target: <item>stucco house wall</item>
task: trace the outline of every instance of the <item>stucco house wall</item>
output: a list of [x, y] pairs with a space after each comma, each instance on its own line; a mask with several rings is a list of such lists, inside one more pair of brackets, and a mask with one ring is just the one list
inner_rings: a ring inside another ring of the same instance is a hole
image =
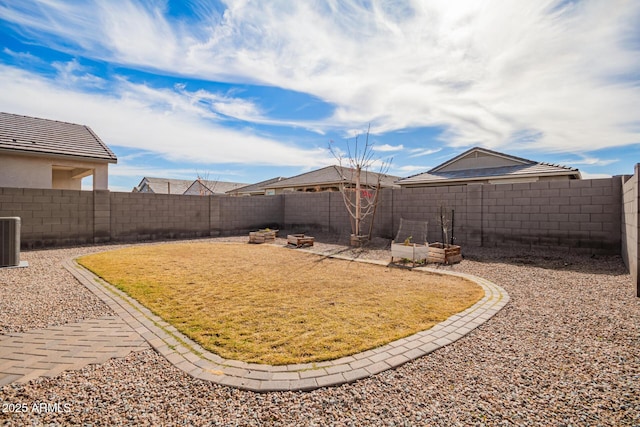
[[79, 160], [72, 160], [61, 158], [48, 158], [24, 155], [18, 155], [6, 152], [0, 152], [0, 169], [2, 173], [0, 177], [0, 187], [55, 189], [80, 190], [82, 185], [82, 179], [93, 174], [93, 188], [99, 190], [108, 188], [108, 164]]

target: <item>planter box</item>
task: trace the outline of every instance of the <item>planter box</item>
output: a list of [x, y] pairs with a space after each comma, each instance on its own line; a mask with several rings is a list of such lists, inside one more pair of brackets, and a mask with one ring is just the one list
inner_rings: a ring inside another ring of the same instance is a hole
[[295, 245], [297, 247], [301, 247], [306, 245], [311, 246], [315, 245], [314, 244], [314, 237], [308, 236], [303, 235], [305, 234], [293, 234], [287, 236], [287, 243], [291, 245]]
[[449, 247], [444, 247], [443, 243], [433, 243], [429, 245], [428, 252], [428, 256], [427, 261], [430, 262], [445, 264], [451, 264], [460, 262], [462, 259], [461, 250], [460, 246], [456, 245], [449, 245]]
[[391, 247], [392, 258], [392, 262], [397, 258], [411, 260], [414, 266], [418, 262], [424, 261], [427, 259], [429, 252], [429, 246], [422, 244], [416, 244], [414, 243], [407, 245], [403, 243], [396, 243], [392, 242]]
[[276, 235], [278, 230], [268, 230], [270, 231], [262, 230], [257, 231], [249, 233], [249, 243], [258, 243], [275, 242]]

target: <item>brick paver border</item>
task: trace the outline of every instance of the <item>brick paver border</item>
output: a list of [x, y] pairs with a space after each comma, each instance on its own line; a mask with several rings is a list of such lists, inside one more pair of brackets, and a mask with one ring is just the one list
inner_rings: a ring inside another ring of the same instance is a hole
[[[79, 281], [90, 289], [106, 303], [159, 353], [175, 366], [193, 377], [245, 390], [260, 392], [299, 390], [311, 390], [328, 386], [334, 386], [359, 380], [399, 366], [428, 354], [461, 338], [487, 321], [508, 303], [509, 297], [505, 290], [490, 281], [469, 274], [418, 267], [414, 270], [459, 276], [470, 280], [481, 286], [486, 295], [474, 305], [429, 329], [365, 352], [327, 362], [296, 364], [277, 366], [249, 363], [225, 359], [208, 351], [120, 290], [99, 278], [70, 259], [63, 264]], [[328, 255], [335, 258], [359, 262], [366, 262], [387, 266], [385, 262], [355, 259]]]

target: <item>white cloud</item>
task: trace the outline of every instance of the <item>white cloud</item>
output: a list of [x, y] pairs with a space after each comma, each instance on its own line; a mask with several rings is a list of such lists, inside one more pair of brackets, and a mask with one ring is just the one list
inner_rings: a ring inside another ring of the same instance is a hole
[[376, 151], [385, 152], [389, 152], [400, 151], [404, 149], [404, 147], [402, 144], [394, 146], [392, 145], [387, 144], [383, 144], [381, 145], [373, 145], [373, 150]]
[[[640, 87], [637, 83], [640, 60], [640, 52], [629, 43], [639, 35], [640, 2], [624, 0], [564, 2], [559, 0], [521, 1], [484, 0], [432, 1], [409, 0], [400, 7], [383, 0], [310, 2], [227, 0], [224, 16], [213, 15], [196, 22], [178, 22], [165, 16], [165, 2], [100, 1], [88, 2], [27, 2], [11, 8], [0, 6], [0, 15], [30, 32], [43, 31], [63, 50], [139, 68], [160, 70], [165, 73], [238, 83], [255, 82], [310, 94], [335, 106], [334, 114], [321, 123], [297, 123], [320, 131], [332, 128], [346, 129], [372, 122], [372, 134], [411, 127], [438, 126], [445, 128], [443, 143], [457, 147], [480, 145], [496, 149], [534, 146], [543, 151], [576, 152], [639, 143]], [[270, 122], [251, 104], [211, 101], [219, 113], [261, 122]]]
[[410, 156], [408, 157], [418, 157], [425, 156], [437, 153], [441, 151], [443, 149], [439, 148], [436, 148], [438, 149], [413, 149], [409, 150]]
[[130, 166], [122, 163], [122, 158], [119, 158], [118, 164], [110, 165], [109, 170], [109, 176], [114, 177], [169, 177], [177, 179], [197, 179], [197, 173], [195, 169], [181, 168], [164, 168], [156, 167], [134, 166]]
[[398, 167], [392, 167], [388, 174], [403, 177], [405, 177], [416, 174], [426, 172], [432, 168], [432, 166], [416, 165], [405, 165]]
[[112, 148], [120, 146], [157, 153], [171, 160], [205, 164], [238, 163], [260, 165], [301, 166], [309, 167], [326, 165], [332, 161], [325, 148], [304, 149], [293, 144], [262, 137], [249, 130], [224, 127], [209, 118], [216, 116], [190, 101], [189, 97], [167, 90], [157, 90], [147, 86], [137, 85], [124, 81], [114, 95], [100, 95], [78, 92], [21, 70], [0, 65], [0, 102], [7, 111], [89, 125]]
[[562, 161], [561, 163], [574, 166], [576, 165], [599, 166], [607, 166], [611, 164], [615, 163], [619, 161], [619, 159], [600, 159], [595, 157], [581, 156], [581, 160], [570, 160]]
[[612, 176], [609, 174], [595, 173], [591, 173], [585, 172], [581, 170], [580, 172], [583, 179], [596, 179], [609, 178]]
[[211, 169], [206, 166], [190, 168], [172, 168], [156, 166], [145, 166], [134, 161], [142, 156], [149, 156], [149, 153], [136, 153], [136, 154], [124, 156], [119, 156], [117, 164], [110, 165], [108, 174], [112, 177], [137, 177], [141, 179], [141, 177], [160, 177], [180, 179], [194, 180], [199, 176], [209, 179], [216, 179], [223, 175], [227, 181], [231, 176], [238, 175], [237, 171], [230, 169]]
[[3, 50], [3, 53], [13, 58], [18, 63], [43, 63], [44, 61], [32, 54], [28, 52], [16, 52], [12, 50], [5, 47]]
[[79, 64], [75, 58], [67, 62], [55, 62], [51, 65], [58, 71], [58, 81], [63, 84], [77, 89], [82, 88], [104, 88], [107, 82], [103, 79], [88, 72], [90, 71], [85, 67]]

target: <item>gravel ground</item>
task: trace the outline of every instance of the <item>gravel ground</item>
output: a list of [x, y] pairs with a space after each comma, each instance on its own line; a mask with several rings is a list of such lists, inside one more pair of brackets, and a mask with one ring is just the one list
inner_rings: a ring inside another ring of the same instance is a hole
[[[0, 389], [1, 419], [6, 425], [218, 425], [228, 426], [277, 425], [327, 426], [360, 425], [510, 426], [517, 425], [592, 426], [640, 426], [640, 301], [619, 257], [593, 257], [564, 253], [477, 249], [465, 252], [465, 260], [454, 266], [441, 268], [483, 276], [507, 289], [512, 301], [495, 317], [459, 341], [406, 365], [351, 384], [309, 392], [255, 393], [241, 391], [190, 378], [150, 349], [49, 379], [41, 378], [24, 385], [9, 385]], [[22, 253], [30, 263], [29, 269], [0, 270], [0, 333], [25, 330], [109, 314], [109, 310], [60, 267], [61, 260], [105, 247], [83, 247]], [[391, 259], [385, 242], [364, 250], [350, 250], [338, 244], [342, 241], [325, 237], [312, 250], [348, 253], [361, 258]], [[47, 413], [35, 410], [40, 403], [59, 404], [59, 412]], [[7, 404], [26, 405], [26, 413], [7, 413]], [[247, 241], [245, 237], [224, 240]]]

